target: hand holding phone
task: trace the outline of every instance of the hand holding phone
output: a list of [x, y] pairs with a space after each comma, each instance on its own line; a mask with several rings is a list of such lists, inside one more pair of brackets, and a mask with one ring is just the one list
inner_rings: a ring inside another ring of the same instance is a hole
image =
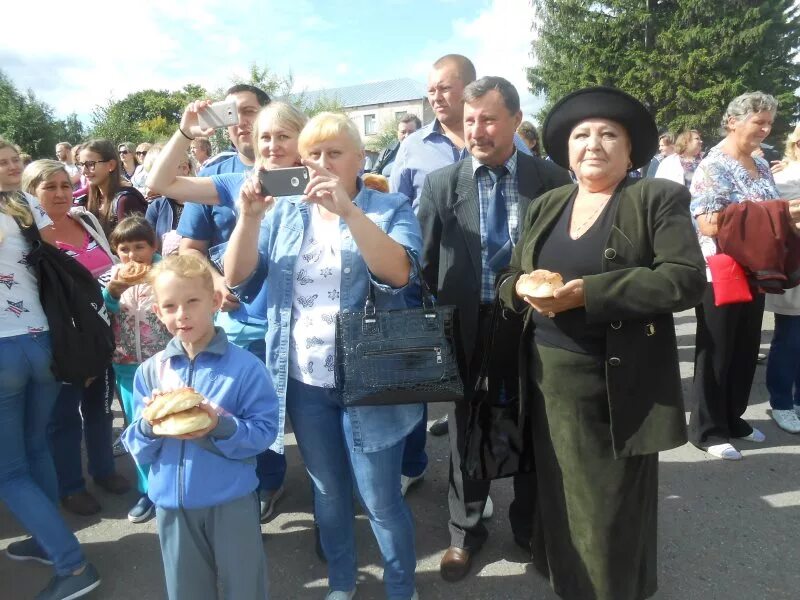
[[309, 180], [309, 175], [307, 167], [292, 167], [268, 170], [259, 170], [258, 175], [262, 195], [277, 197], [283, 196], [302, 195]]
[[200, 127], [206, 129], [218, 129], [239, 124], [239, 119], [235, 101], [225, 101], [217, 102], [200, 109], [197, 114]]

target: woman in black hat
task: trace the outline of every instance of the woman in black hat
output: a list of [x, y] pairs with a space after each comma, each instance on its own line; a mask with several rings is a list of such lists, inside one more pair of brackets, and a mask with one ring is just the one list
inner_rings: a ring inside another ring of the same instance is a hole
[[[633, 97], [613, 88], [587, 88], [566, 96], [553, 107], [543, 126], [543, 142], [554, 162], [573, 171], [577, 183], [545, 193], [531, 206], [500, 293], [505, 307], [526, 314], [521, 350], [521, 391], [531, 404], [538, 485], [538, 503], [532, 548], [535, 566], [550, 578], [555, 592], [565, 599], [634, 600], [650, 597], [656, 590], [656, 559], [658, 452], [682, 445], [687, 440], [675, 332], [672, 313], [697, 305], [705, 286], [703, 260], [690, 219], [688, 189], [670, 181], [628, 178], [628, 172], [647, 164], [657, 148], [658, 132], [648, 110]], [[534, 270], [558, 272], [565, 283], [548, 298], [534, 298], [524, 293]]]

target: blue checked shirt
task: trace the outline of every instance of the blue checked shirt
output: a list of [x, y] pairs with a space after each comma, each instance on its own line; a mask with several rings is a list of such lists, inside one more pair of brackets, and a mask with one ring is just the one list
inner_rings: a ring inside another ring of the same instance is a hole
[[[489, 261], [487, 239], [487, 228], [486, 223], [490, 198], [493, 183], [487, 168], [473, 157], [472, 159], [473, 173], [477, 184], [480, 213], [481, 261], [482, 268], [481, 285], [481, 302], [485, 303], [494, 301], [494, 286], [496, 275], [488, 265]], [[505, 163], [507, 174], [500, 180], [507, 209], [509, 234], [513, 245], [517, 243], [519, 236], [519, 188], [516, 174], [517, 166], [517, 153], [516, 150]]]

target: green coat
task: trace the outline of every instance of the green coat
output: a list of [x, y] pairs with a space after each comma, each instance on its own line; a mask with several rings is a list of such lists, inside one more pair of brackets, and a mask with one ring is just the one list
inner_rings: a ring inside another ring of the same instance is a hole
[[[584, 277], [587, 320], [592, 323], [607, 323], [606, 350], [606, 374], [613, 446], [616, 458], [654, 453], [684, 444], [687, 439], [676, 338], [672, 313], [688, 309], [699, 303], [706, 286], [705, 264], [689, 214], [690, 195], [684, 186], [661, 179], [627, 179], [619, 194], [612, 228], [605, 245], [602, 273]], [[561, 214], [576, 186], [568, 185], [545, 193], [528, 209], [522, 233], [513, 253], [509, 271], [500, 290], [500, 297], [505, 307], [526, 315], [520, 353], [521, 393], [528, 399], [530, 353], [534, 326], [531, 316], [532, 308], [516, 296], [514, 287], [519, 276], [537, 269], [537, 258], [541, 245]]]

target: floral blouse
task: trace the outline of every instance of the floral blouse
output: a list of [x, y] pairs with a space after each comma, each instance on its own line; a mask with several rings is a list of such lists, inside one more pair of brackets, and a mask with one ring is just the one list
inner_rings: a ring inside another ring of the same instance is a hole
[[[762, 158], [754, 157], [759, 176], [756, 180], [739, 162], [722, 151], [721, 143], [713, 147], [698, 166], [691, 183], [691, 213], [695, 220], [702, 215], [721, 211], [729, 205], [746, 201], [760, 201], [778, 199], [779, 195], [768, 162]], [[701, 234], [698, 230], [698, 239], [705, 258], [715, 255], [718, 251], [715, 239]]]

